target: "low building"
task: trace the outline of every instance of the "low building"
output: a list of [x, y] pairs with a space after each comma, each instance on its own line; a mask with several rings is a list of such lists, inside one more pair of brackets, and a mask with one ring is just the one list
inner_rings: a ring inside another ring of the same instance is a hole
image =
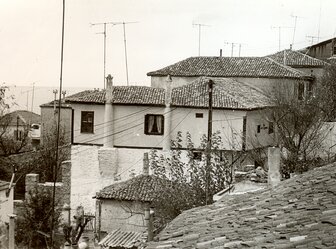
[[317, 43], [307, 47], [303, 49], [301, 49], [302, 52], [312, 57], [322, 60], [329, 61], [331, 58], [332, 60], [335, 58], [336, 54], [336, 38], [334, 37]]

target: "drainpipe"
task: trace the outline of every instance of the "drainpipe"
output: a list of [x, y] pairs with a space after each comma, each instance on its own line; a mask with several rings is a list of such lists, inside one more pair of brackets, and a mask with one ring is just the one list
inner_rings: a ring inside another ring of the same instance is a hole
[[148, 242], [152, 241], [154, 236], [153, 233], [152, 216], [154, 212], [153, 211], [148, 205], [145, 209], [145, 225], [147, 229], [148, 236], [147, 238], [147, 242]]
[[171, 105], [171, 101], [172, 83], [172, 79], [170, 75], [168, 75], [166, 80], [165, 95], [165, 100], [164, 119], [164, 132], [165, 130], [164, 136], [163, 149], [164, 151], [168, 151], [170, 150], [171, 142], [171, 118], [172, 114]]
[[107, 147], [112, 148], [114, 144], [113, 137], [113, 130], [114, 126], [113, 121], [113, 77], [109, 74], [106, 78], [106, 89], [105, 106], [104, 127], [104, 146]]

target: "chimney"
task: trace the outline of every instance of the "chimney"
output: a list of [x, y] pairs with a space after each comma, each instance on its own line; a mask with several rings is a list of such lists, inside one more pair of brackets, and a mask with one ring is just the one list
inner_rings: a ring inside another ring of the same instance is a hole
[[107, 147], [112, 148], [114, 144], [114, 140], [113, 133], [114, 128], [113, 119], [114, 121], [113, 104], [113, 77], [109, 74], [106, 78], [106, 87], [105, 106], [105, 110], [104, 123], [106, 124], [104, 127], [104, 146]]
[[276, 147], [269, 147], [268, 150], [268, 184], [271, 188], [275, 186], [279, 183], [281, 179], [280, 170], [280, 148]]
[[222, 57], [222, 49], [220, 49], [220, 57]]
[[143, 162], [143, 175], [149, 175], [149, 162], [148, 153], [146, 153], [148, 152], [144, 153]]

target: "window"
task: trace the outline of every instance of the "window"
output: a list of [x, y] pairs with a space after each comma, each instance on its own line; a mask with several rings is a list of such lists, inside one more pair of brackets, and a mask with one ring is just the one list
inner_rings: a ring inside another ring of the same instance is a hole
[[201, 161], [202, 159], [202, 152], [200, 151], [194, 151], [192, 152], [193, 156], [193, 159], [196, 160]]
[[195, 116], [197, 118], [203, 118], [203, 113], [196, 113]]
[[94, 121], [94, 112], [81, 111], [81, 133], [93, 133]]
[[304, 98], [304, 82], [299, 82], [298, 89], [298, 100], [303, 100]]
[[163, 135], [164, 131], [164, 116], [162, 115], [158, 115], [148, 114], [146, 115], [145, 116], [145, 134], [150, 135]]
[[261, 125], [257, 125], [257, 133], [260, 133], [261, 129]]
[[23, 139], [23, 131], [19, 130], [14, 130], [14, 136], [15, 140], [20, 141], [24, 140]]
[[336, 46], [334, 46], [333, 49], [333, 55], [336, 55]]
[[270, 134], [274, 133], [274, 123], [273, 122], [269, 122], [269, 128], [268, 133]]

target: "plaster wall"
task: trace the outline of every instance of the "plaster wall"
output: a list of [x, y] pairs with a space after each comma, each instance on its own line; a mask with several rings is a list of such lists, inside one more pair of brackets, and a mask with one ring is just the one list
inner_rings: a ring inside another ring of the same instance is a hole
[[[101, 204], [101, 232], [110, 232], [111, 230], [118, 229], [125, 231], [142, 232], [146, 230], [144, 213], [146, 204], [141, 202], [127, 201], [107, 200], [104, 199], [100, 200]], [[99, 213], [97, 209], [96, 213]]]
[[0, 187], [0, 223], [3, 222], [9, 222], [9, 219], [8, 214], [13, 214], [14, 212], [14, 187], [12, 187], [10, 193], [8, 197], [6, 195], [6, 191], [8, 188], [9, 187], [5, 185]]

